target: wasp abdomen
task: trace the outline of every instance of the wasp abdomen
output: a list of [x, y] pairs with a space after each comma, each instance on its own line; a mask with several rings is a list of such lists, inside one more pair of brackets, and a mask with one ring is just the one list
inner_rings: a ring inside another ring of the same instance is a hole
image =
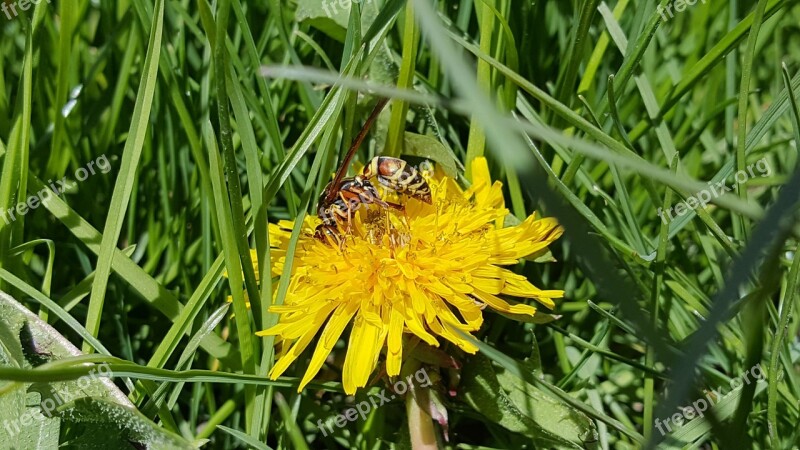
[[378, 156], [372, 159], [368, 165], [364, 168], [363, 173], [364, 178], [368, 179], [375, 177], [384, 186], [399, 193], [407, 195], [430, 204], [432, 200], [430, 188], [427, 182], [421, 175], [418, 169], [401, 159], [389, 157]]
[[331, 202], [325, 202], [323, 196], [320, 200], [317, 213], [322, 222], [317, 228], [314, 236], [324, 242], [338, 232], [338, 223], [343, 221], [349, 225], [352, 218], [361, 205], [377, 204], [388, 208], [389, 205], [381, 199], [373, 184], [363, 177], [344, 178], [336, 189], [337, 195]]

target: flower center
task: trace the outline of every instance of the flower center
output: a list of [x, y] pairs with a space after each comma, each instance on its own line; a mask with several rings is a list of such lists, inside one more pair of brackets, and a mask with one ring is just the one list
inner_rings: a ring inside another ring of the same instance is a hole
[[368, 208], [363, 215], [364, 239], [371, 244], [387, 246], [392, 249], [399, 249], [407, 246], [411, 239], [411, 231], [407, 222], [407, 219], [402, 212], [398, 213], [380, 208]]

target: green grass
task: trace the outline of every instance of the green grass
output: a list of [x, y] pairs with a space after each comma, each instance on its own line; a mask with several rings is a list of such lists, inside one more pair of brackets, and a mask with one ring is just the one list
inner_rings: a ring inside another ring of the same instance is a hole
[[[791, 448], [800, 442], [798, 304], [800, 297], [798, 144], [800, 140], [800, 2], [793, 0], [698, 2], [664, 20], [657, 10], [670, 0], [568, 1], [455, 0], [444, 2], [369, 0], [325, 14], [339, 0], [96, 1], [43, 2], [11, 19], [0, 15], [0, 287], [39, 318], [0, 302], [0, 397], [0, 429], [0, 440], [24, 448], [31, 442], [7, 434], [2, 422], [37, 408], [29, 393], [89, 374], [91, 363], [109, 362], [117, 385], [140, 411], [117, 421], [99, 417], [117, 409], [98, 400], [79, 400], [27, 430], [48, 448], [140, 442], [154, 448], [410, 448], [406, 405], [397, 399], [326, 435], [318, 427], [379, 390], [381, 383], [353, 398], [343, 395], [337, 363], [327, 364], [318, 380], [299, 395], [294, 387], [304, 368], [303, 358], [277, 382], [266, 377], [274, 362], [273, 339], [254, 336], [279, 320], [266, 306], [285, 301], [289, 278], [256, 280], [249, 249], [256, 250], [261, 275], [271, 266], [266, 223], [314, 215], [318, 196], [379, 94], [395, 98], [357, 157], [361, 163], [377, 153], [433, 159], [469, 184], [471, 159], [486, 155], [494, 178], [503, 181], [507, 207], [520, 220], [535, 212], [558, 218], [567, 231], [551, 248], [555, 263], [522, 263], [514, 269], [542, 288], [566, 290], [551, 320], [521, 321], [489, 312], [476, 340], [482, 351], [474, 358], [445, 346], [463, 365], [456, 398], [445, 397], [449, 443], [436, 425], [440, 447], [463, 449], [548, 448]], [[714, 390], [731, 392], [730, 383], [759, 363], [765, 378], [717, 399], [702, 416], [663, 435], [664, 421]], [[5, 213], [104, 155], [112, 166], [7, 222]], [[658, 216], [723, 180], [733, 190], [667, 221]], [[92, 441], [104, 432], [118, 435], [119, 441]], [[347, 349], [342, 340], [333, 353], [339, 359]], [[735, 175], [750, 170], [745, 183], [736, 184]], [[25, 336], [23, 323], [32, 324], [33, 340]], [[289, 248], [295, 248], [301, 231], [297, 226]]]

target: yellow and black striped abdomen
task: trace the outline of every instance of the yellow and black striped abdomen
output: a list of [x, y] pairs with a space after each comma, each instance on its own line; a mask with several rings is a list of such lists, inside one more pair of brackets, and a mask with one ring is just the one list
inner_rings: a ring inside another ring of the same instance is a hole
[[372, 159], [368, 165], [364, 168], [363, 176], [368, 179], [376, 177], [380, 184], [399, 193], [418, 199], [427, 203], [431, 203], [431, 193], [429, 185], [421, 175], [418, 169], [401, 159], [396, 158], [379, 156]]

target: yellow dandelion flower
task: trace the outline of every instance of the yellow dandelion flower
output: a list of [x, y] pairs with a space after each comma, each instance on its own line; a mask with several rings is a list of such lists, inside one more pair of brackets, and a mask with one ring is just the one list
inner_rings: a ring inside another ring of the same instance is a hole
[[[521, 258], [542, 251], [562, 234], [562, 229], [554, 218], [538, 219], [535, 214], [516, 226], [502, 227], [508, 211], [505, 207], [501, 183], [491, 181], [486, 160], [480, 157], [473, 162], [474, 185], [465, 191], [450, 178], [440, 175], [429, 179], [433, 198], [432, 206], [409, 198], [404, 212], [377, 208], [361, 208], [354, 218], [345, 242], [341, 247], [320, 242], [312, 237], [318, 218], [308, 217], [295, 254], [289, 288], [283, 305], [270, 307], [270, 311], [280, 315], [279, 324], [257, 334], [277, 336], [283, 350], [269, 376], [275, 380], [296, 360], [322, 330], [299, 390], [303, 389], [316, 375], [349, 323], [353, 323], [343, 369], [343, 388], [349, 395], [366, 384], [386, 346], [386, 373], [392, 377], [401, 373], [403, 333], [410, 333], [432, 346], [439, 346], [443, 338], [471, 354], [478, 350], [456, 330], [472, 333], [481, 327], [484, 307], [507, 313], [534, 315], [537, 308], [527, 304], [506, 302], [501, 295], [535, 300], [551, 309], [554, 300], [563, 296], [563, 290], [540, 290], [523, 277], [501, 266], [517, 264]], [[272, 248], [273, 276], [282, 275], [293, 222], [283, 221], [269, 227]]]

